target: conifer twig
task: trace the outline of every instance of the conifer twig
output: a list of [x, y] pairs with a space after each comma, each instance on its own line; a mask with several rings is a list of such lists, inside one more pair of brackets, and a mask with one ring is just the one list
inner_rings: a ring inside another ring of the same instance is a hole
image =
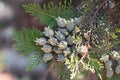
[[108, 3], [106, 2], [110, 0], [106, 0], [102, 3], [101, 3], [95, 12], [92, 18], [92, 20], [90, 24], [90, 29], [92, 27], [96, 16], [98, 12], [102, 7], [105, 3]]
[[44, 76], [43, 76], [42, 80], [46, 80], [47, 75], [48, 77], [49, 72], [51, 72], [51, 70], [50, 70], [55, 64], [55, 62], [51, 64], [45, 72]]
[[95, 18], [98, 12], [107, 1], [108, 1], [110, 0], [106, 0], [102, 3], [101, 3], [95, 12], [92, 18], [90, 25], [90, 30], [88, 32], [88, 48], [90, 45], [90, 38], [92, 30], [92, 27], [95, 20]]
[[[90, 30], [88, 32], [87, 44], [87, 48], [88, 50], [91, 46], [90, 45], [90, 38], [92, 30], [92, 27], [95, 20], [95, 18], [98, 12], [102, 7], [105, 3], [108, 3], [106, 2], [110, 0], [105, 0], [104, 2], [99, 5], [94, 14], [91, 20], [90, 25]], [[84, 54], [81, 59], [83, 60], [87, 55], [88, 58], [88, 52], [84, 53]]]

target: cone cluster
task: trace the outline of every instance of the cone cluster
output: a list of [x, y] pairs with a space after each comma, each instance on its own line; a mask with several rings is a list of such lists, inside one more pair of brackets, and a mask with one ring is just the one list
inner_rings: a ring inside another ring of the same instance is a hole
[[[113, 76], [114, 72], [117, 74], [120, 74], [120, 55], [117, 51], [113, 51], [112, 50], [111, 55], [106, 55], [101, 57], [103, 58], [99, 59], [104, 62], [106, 70], [106, 75], [109, 79], [110, 78]], [[115, 61], [117, 64], [115, 67], [115, 69], [113, 69], [113, 65]], [[110, 58], [111, 56], [111, 60]]]
[[35, 40], [36, 44], [37, 45], [41, 46], [41, 48], [45, 54], [44, 53], [43, 60], [45, 62], [49, 61], [54, 58], [54, 54], [57, 54], [57, 61], [64, 62], [66, 58], [67, 57], [71, 55], [76, 49], [77, 53], [84, 53], [86, 47], [82, 45], [80, 45], [76, 47], [76, 44], [73, 42], [74, 40], [72, 36], [74, 35], [72, 34], [76, 34], [80, 33], [80, 31], [79, 27], [78, 27], [81, 21], [81, 18], [77, 18], [68, 20], [58, 17], [57, 19], [56, 17], [56, 20], [58, 27], [56, 30], [52, 29], [49, 27], [45, 27], [44, 32], [43, 32], [45, 36], [43, 37], [38, 38]]

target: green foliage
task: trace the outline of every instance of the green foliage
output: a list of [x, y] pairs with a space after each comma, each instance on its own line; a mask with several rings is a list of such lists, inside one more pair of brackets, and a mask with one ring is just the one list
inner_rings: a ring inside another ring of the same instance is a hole
[[99, 70], [97, 71], [102, 70], [103, 66], [103, 64], [98, 61], [98, 60], [90, 58], [88, 62], [89, 66], [90, 64], [91, 71], [93, 68], [93, 71], [97, 70]]
[[15, 48], [19, 51], [21, 51], [19, 52], [23, 55], [26, 55], [32, 52], [37, 52], [35, 51], [41, 52], [41, 50], [39, 46], [36, 46], [35, 42], [34, 41], [35, 39], [41, 37], [42, 35], [41, 31], [39, 30], [38, 30], [25, 29], [21, 30], [15, 31], [14, 39], [16, 42], [16, 44], [14, 44]]
[[26, 69], [28, 71], [32, 70], [33, 69], [34, 69], [39, 66], [39, 65], [42, 61], [42, 57], [43, 55], [39, 52], [35, 52], [30, 55], [30, 60], [28, 65]]
[[67, 68], [71, 71], [70, 78], [70, 80], [74, 80], [76, 75], [78, 74], [80, 70], [79, 67], [78, 61], [78, 57], [74, 55], [76, 54], [72, 53], [72, 56], [71, 54], [70, 59], [66, 59], [65, 66], [66, 64]]
[[112, 38], [118, 40], [118, 36], [114, 33], [111, 33]]
[[[59, 78], [63, 80], [70, 80], [70, 72], [64, 64], [62, 63], [55, 62], [54, 66], [52, 67], [52, 71], [56, 72], [57, 78]], [[52, 61], [51, 64], [53, 63]]]
[[81, 62], [82, 64], [82, 68], [86, 70], [90, 70], [92, 73], [96, 73], [99, 78], [102, 79], [101, 72], [103, 68], [104, 68], [102, 63], [100, 63], [97, 59], [89, 58], [90, 59], [86, 61], [86, 60]]
[[90, 58], [90, 59], [84, 62], [83, 61], [81, 62], [83, 67], [85, 70], [89, 70], [94, 73], [97, 71], [95, 70], [102, 70], [103, 67], [102, 62], [101, 64], [98, 60]]
[[75, 17], [75, 11], [71, 3], [73, 1], [71, 0], [69, 1], [71, 2], [67, 2], [67, 0], [64, 0], [64, 3], [60, 2], [59, 2], [58, 6], [54, 4], [54, 3], [50, 1], [47, 5], [45, 3], [42, 8], [39, 4], [34, 3], [28, 4], [23, 5], [23, 7], [24, 7], [26, 12], [29, 13], [31, 14], [29, 15], [35, 16], [40, 22], [40, 23], [49, 25], [51, 27], [56, 27], [57, 23], [56, 25], [56, 21], [55, 18], [60, 16], [60, 17], [68, 19], [71, 18]]
[[[93, 50], [89, 51], [89, 53], [91, 58], [98, 59], [105, 55], [113, 55], [111, 53], [113, 49], [112, 50], [113, 46], [115, 49], [115, 45], [116, 47], [119, 46], [120, 42], [118, 34], [117, 36], [116, 33], [119, 33], [119, 29], [118, 28], [115, 32], [111, 32], [108, 30], [106, 30], [106, 37], [107, 38], [103, 39], [103, 43], [104, 44], [100, 45], [99, 44], [95, 46], [98, 46], [91, 49]], [[110, 41], [108, 40], [111, 39]]]
[[116, 32], [119, 32], [120, 34], [120, 28], [118, 28], [117, 27]]
[[62, 79], [63, 80], [69, 80], [70, 78], [70, 71], [69, 70], [65, 68], [66, 67], [62, 65], [58, 65], [57, 70], [58, 68], [57, 73], [58, 78]]
[[82, 61], [78, 59], [78, 57], [73, 54], [72, 54], [70, 58], [71, 59], [66, 59], [65, 66], [66, 64], [67, 68], [71, 71], [70, 78], [70, 80], [73, 80], [78, 78], [76, 76], [81, 73], [81, 70], [85, 70], [90, 71], [93, 73], [96, 73], [99, 78], [102, 79], [101, 74], [100, 75], [102, 68], [103, 70], [103, 64], [101, 63], [96, 59], [91, 58], [82, 60]]

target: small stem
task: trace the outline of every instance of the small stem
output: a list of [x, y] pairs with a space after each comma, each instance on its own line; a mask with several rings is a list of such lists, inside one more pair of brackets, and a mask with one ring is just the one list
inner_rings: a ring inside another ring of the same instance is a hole
[[81, 61], [85, 58], [88, 53], [87, 51], [86, 54], [85, 52], [81, 59]]
[[55, 65], [55, 61], [53, 64], [51, 64], [45, 72], [45, 73], [42, 79], [40, 80], [46, 80], [46, 78], [51, 70], [49, 69], [51, 68]]
[[[92, 31], [92, 27], [95, 20], [95, 18], [98, 12], [107, 1], [108, 1], [110, 0], [106, 0], [102, 3], [101, 3], [95, 12], [91, 20], [90, 25], [90, 30], [88, 32], [87, 45], [88, 48], [87, 49], [91, 48], [90, 47], [90, 38]], [[88, 52], [84, 53], [84, 54], [81, 59], [82, 61], [86, 56], [87, 54], [88, 56]]]
[[90, 35], [91, 37], [92, 28], [90, 28], [90, 30], [88, 32], [88, 37], [87, 41], [89, 41], [87, 43], [87, 47], [90, 48]]
[[88, 33], [88, 48], [90, 45], [90, 38], [92, 30], [92, 27], [95, 20], [95, 18], [98, 12], [107, 1], [108, 1], [110, 0], [106, 0], [102, 3], [101, 3], [95, 12], [92, 18], [90, 25], [90, 29]]
[[101, 3], [95, 12], [92, 18], [92, 20], [90, 24], [90, 28], [93, 26], [94, 20], [98, 12], [102, 7], [105, 3], [108, 3], [106, 2], [110, 0], [106, 0], [102, 3]]

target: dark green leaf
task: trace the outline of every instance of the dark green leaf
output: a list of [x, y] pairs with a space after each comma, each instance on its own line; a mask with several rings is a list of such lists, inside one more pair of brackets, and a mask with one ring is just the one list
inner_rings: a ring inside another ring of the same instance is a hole
[[15, 31], [14, 39], [16, 42], [14, 45], [17, 50], [21, 52], [20, 53], [23, 55], [26, 55], [30, 53], [35, 51], [36, 53], [36, 51], [41, 52], [41, 51], [40, 47], [35, 44], [34, 39], [35, 41], [37, 37], [38, 38], [42, 36], [42, 34], [40, 30], [32, 30], [28, 29], [25, 29], [21, 30]]

